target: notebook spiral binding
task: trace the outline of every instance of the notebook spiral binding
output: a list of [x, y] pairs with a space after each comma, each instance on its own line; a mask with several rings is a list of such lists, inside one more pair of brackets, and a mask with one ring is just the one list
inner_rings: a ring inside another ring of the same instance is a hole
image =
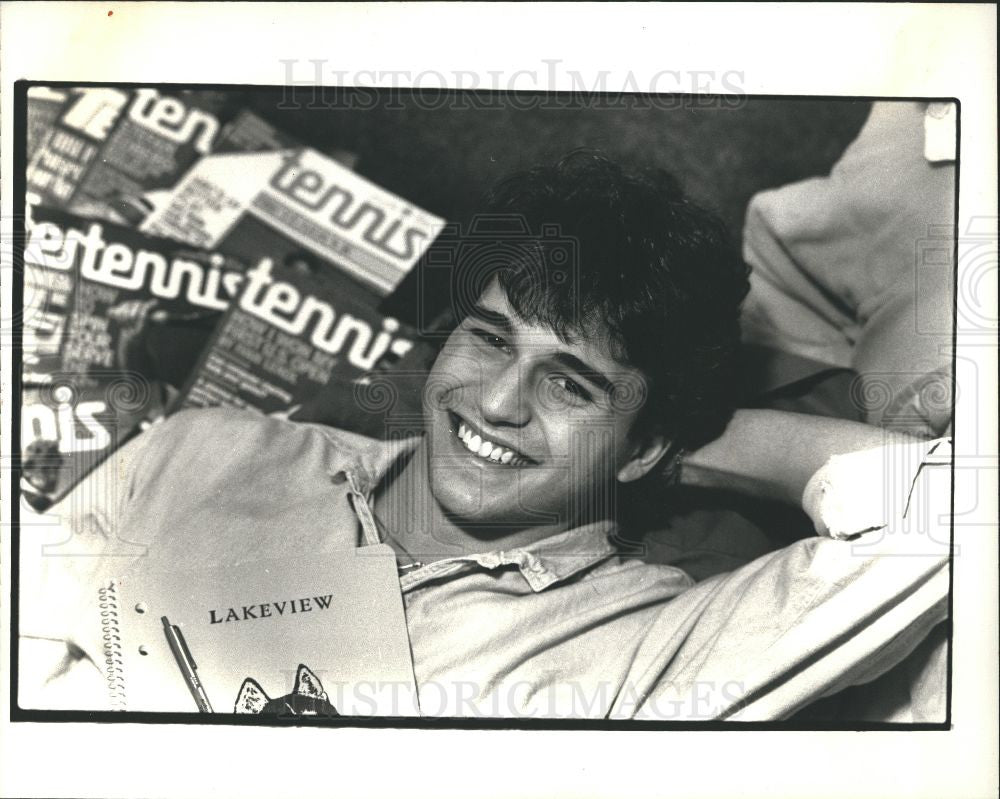
[[99, 600], [103, 645], [105, 677], [108, 687], [112, 710], [126, 710], [126, 704], [123, 655], [119, 621], [119, 607], [116, 583], [112, 582], [99, 589]]

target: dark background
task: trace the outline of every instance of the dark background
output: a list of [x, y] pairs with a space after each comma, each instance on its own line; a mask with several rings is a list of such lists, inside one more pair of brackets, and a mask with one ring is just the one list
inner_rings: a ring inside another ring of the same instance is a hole
[[232, 100], [249, 107], [280, 128], [320, 150], [346, 149], [358, 155], [357, 172], [448, 221], [464, 221], [477, 207], [478, 199], [491, 184], [513, 172], [560, 156], [580, 146], [596, 148], [625, 163], [663, 167], [677, 176], [692, 198], [718, 212], [738, 240], [747, 203], [754, 192], [827, 172], [861, 127], [872, 105], [866, 101], [687, 97], [617, 98], [559, 95], [477, 96], [440, 93], [398, 94], [363, 92], [337, 94], [298, 88], [248, 91]]

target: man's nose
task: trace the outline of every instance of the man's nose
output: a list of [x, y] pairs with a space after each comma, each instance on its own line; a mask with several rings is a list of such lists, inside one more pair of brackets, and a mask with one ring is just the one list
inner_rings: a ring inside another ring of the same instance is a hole
[[484, 374], [481, 410], [484, 421], [495, 425], [522, 426], [530, 420], [530, 405], [523, 394], [518, 363], [512, 359], [502, 366], [488, 371]]

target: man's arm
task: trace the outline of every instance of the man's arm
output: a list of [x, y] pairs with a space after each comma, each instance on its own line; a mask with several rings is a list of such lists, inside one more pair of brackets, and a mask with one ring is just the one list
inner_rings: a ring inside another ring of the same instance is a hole
[[772, 410], [737, 410], [722, 436], [685, 457], [681, 478], [683, 483], [704, 487], [725, 488], [798, 505], [809, 480], [832, 456], [890, 445], [911, 444], [918, 440], [908, 436], [861, 423], [825, 417]]
[[[814, 700], [883, 676], [907, 658], [948, 614], [950, 535], [950, 446], [947, 441], [924, 441], [849, 422], [768, 411], [740, 411], [723, 438], [695, 454], [685, 482], [734, 488], [801, 503], [821, 534], [763, 556], [737, 570], [702, 581], [664, 606], [632, 668], [637, 694], [646, 701], [639, 711], [622, 701], [611, 713], [647, 717], [758, 720], [786, 718]], [[943, 683], [921, 683], [923, 720], [943, 720]]]

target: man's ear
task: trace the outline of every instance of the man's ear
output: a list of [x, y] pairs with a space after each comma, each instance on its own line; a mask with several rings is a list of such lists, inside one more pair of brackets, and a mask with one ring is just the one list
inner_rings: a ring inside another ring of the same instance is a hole
[[646, 435], [634, 446], [630, 459], [620, 467], [617, 473], [618, 482], [630, 482], [638, 479], [649, 473], [657, 464], [670, 448], [670, 442], [662, 433], [654, 432]]

